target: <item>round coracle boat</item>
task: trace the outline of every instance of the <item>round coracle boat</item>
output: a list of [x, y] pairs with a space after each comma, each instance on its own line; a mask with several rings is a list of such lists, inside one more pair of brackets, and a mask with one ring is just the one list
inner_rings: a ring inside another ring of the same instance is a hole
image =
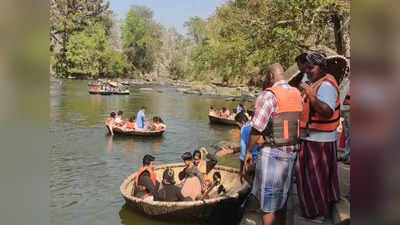
[[235, 120], [229, 119], [224, 118], [210, 115], [209, 116], [208, 114], [210, 123], [221, 124], [235, 126], [237, 126], [237, 122]]
[[[136, 172], [124, 180], [120, 187], [121, 193], [129, 206], [148, 215], [161, 217], [165, 216], [169, 218], [192, 218], [207, 219], [213, 214], [224, 208], [234, 204], [240, 204], [240, 199], [249, 192], [249, 185], [245, 182], [241, 185], [239, 171], [240, 170], [229, 167], [221, 166], [216, 166], [209, 174], [209, 176], [218, 171], [221, 175], [221, 183], [227, 192], [222, 195], [218, 195], [216, 187], [208, 193], [209, 198], [207, 199], [192, 201], [171, 202], [155, 201], [149, 201], [138, 198], [131, 195]], [[184, 163], [178, 163], [176, 164], [166, 164], [155, 167], [155, 172], [158, 180], [161, 181], [163, 171], [167, 168], [173, 169], [176, 175], [184, 169]]]
[[[152, 131], [150, 130], [135, 130], [123, 128], [115, 127], [114, 126], [113, 131], [114, 135], [125, 136], [161, 136], [165, 131], [165, 129]], [[108, 130], [108, 127], [107, 128]]]

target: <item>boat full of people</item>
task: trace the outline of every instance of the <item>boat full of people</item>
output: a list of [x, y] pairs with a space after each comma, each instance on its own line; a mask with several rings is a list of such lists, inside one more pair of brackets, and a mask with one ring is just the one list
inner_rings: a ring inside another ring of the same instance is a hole
[[[209, 163], [205, 162], [207, 168], [202, 171], [200, 163], [196, 166], [195, 161], [190, 152], [186, 152], [182, 156], [184, 163], [167, 164], [156, 166], [146, 162], [146, 157], [154, 161], [154, 157], [147, 155], [143, 158], [143, 167], [139, 171], [128, 176], [122, 183], [120, 187], [121, 194], [129, 206], [150, 216], [165, 216], [171, 218], [190, 218], [207, 219], [217, 210], [221, 209], [226, 205], [238, 203], [240, 198], [249, 192], [249, 185], [245, 182], [241, 184], [239, 170], [229, 167], [215, 165], [217, 161], [211, 162], [212, 166]], [[179, 182], [175, 182], [175, 174], [179, 174]]]
[[111, 135], [124, 136], [161, 136], [166, 130], [166, 126], [163, 120], [159, 116], [154, 116], [151, 121], [145, 120], [144, 107], [142, 107], [137, 116], [131, 116], [127, 121], [123, 117], [123, 112], [118, 110], [118, 113], [112, 112], [107, 120], [106, 119], [105, 125], [109, 134]]
[[237, 108], [238, 109], [232, 109], [232, 111], [224, 107], [220, 110], [215, 109], [213, 106], [210, 106], [209, 113], [208, 115], [210, 123], [226, 125], [237, 126], [237, 122], [235, 120], [235, 116], [242, 111], [245, 112], [246, 116], [250, 117], [249, 113], [247, 112], [242, 104], [239, 104]]

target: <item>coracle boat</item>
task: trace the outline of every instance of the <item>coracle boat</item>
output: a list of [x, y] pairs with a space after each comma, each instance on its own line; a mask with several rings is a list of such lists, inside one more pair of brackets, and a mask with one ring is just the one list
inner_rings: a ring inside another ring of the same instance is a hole
[[115, 91], [111, 93], [114, 95], [129, 95], [130, 93], [130, 91], [128, 90], [121, 90], [119, 91]]
[[[137, 198], [131, 195], [134, 180], [136, 173], [133, 174], [124, 180], [120, 187], [120, 191], [128, 206], [129, 206], [148, 215], [167, 218], [190, 218], [207, 219], [214, 215], [218, 215], [219, 211], [225, 208], [240, 204], [244, 196], [250, 192], [249, 185], [245, 182], [241, 185], [239, 170], [229, 167], [221, 166], [217, 166], [208, 174], [212, 174], [218, 171], [221, 175], [221, 183], [227, 192], [222, 195], [217, 195], [217, 188], [212, 189], [209, 193], [210, 198], [202, 200], [174, 202], [150, 201], [144, 201], [143, 199]], [[155, 172], [159, 181], [161, 181], [163, 172], [166, 168], [172, 168], [177, 175], [184, 167], [184, 163], [178, 163], [176, 164], [166, 164], [155, 167]]]
[[[155, 137], [163, 135], [163, 134], [165, 131], [165, 129], [153, 131], [147, 130], [134, 130], [122, 129], [118, 127], [114, 127], [113, 130], [114, 135], [123, 136], [142, 136]], [[106, 125], [106, 127], [109, 132], [109, 129]]]
[[237, 122], [235, 120], [223, 118], [210, 115], [209, 116], [208, 114], [210, 123], [221, 124], [235, 126], [237, 126]]

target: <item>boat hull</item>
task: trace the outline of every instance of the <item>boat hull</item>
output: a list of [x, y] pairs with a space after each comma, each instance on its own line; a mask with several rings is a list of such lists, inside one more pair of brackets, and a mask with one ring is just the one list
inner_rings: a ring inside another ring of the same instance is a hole
[[[153, 137], [162, 136], [165, 131], [166, 130], [154, 131], [143, 131], [133, 130], [129, 131], [123, 130], [119, 128], [113, 128], [114, 135], [119, 136], [138, 136], [149, 137]], [[109, 131], [109, 129], [107, 126], [107, 130]]]
[[216, 117], [209, 115], [209, 119], [210, 123], [219, 124], [234, 126], [237, 126], [237, 122], [234, 120], [226, 119], [218, 117]]

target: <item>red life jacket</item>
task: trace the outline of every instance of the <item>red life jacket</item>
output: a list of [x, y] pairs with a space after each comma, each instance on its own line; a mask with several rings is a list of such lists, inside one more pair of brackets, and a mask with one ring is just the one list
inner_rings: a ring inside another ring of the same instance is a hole
[[[139, 179], [142, 174], [146, 171], [149, 172], [150, 176], [151, 179], [154, 185], [156, 185], [157, 180], [156, 179], [156, 174], [150, 170], [151, 169], [146, 166], [144, 167], [142, 167], [137, 173], [135, 177], [135, 185], [138, 185]], [[150, 193], [146, 193], [143, 198], [146, 198], [152, 196]]]
[[313, 84], [313, 91], [314, 95], [317, 95], [319, 89], [323, 82], [328, 82], [334, 86], [337, 92], [338, 96], [337, 98], [334, 112], [330, 118], [326, 118], [321, 116], [311, 108], [309, 98], [305, 98], [304, 104], [304, 108], [301, 119], [300, 124], [301, 128], [319, 131], [323, 131], [327, 132], [336, 130], [339, 125], [340, 119], [340, 95], [339, 88], [337, 84], [336, 80], [331, 74], [327, 74]]

